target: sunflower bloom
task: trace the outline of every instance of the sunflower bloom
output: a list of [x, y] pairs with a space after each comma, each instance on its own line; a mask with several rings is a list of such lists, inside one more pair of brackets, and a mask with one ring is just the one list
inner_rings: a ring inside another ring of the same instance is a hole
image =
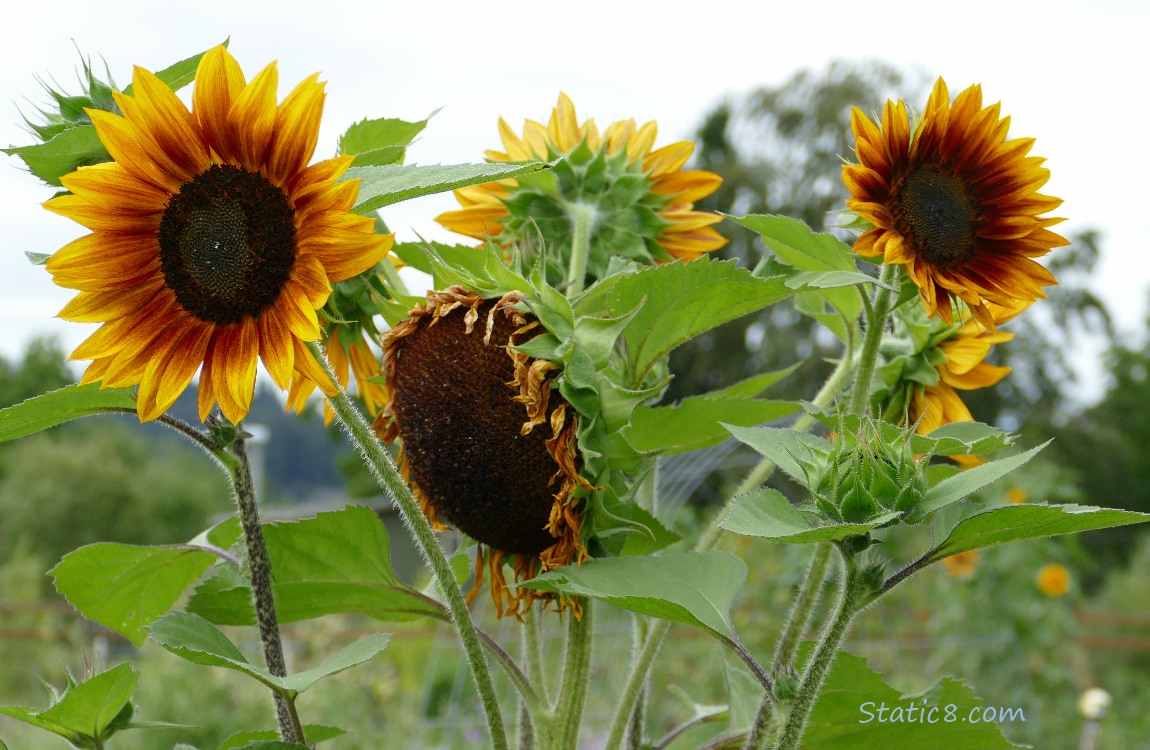
[[1040, 592], [1046, 596], [1052, 598], [1060, 597], [1068, 593], [1071, 583], [1070, 571], [1063, 565], [1056, 563], [1050, 563], [1041, 567], [1036, 576], [1036, 584]]
[[694, 150], [694, 143], [685, 140], [652, 150], [658, 133], [655, 121], [639, 126], [633, 119], [615, 122], [601, 132], [592, 119], [579, 123], [573, 102], [562, 92], [547, 124], [527, 120], [521, 137], [501, 117], [498, 128], [505, 151], [486, 150], [485, 156], [491, 162], [558, 161], [553, 182], [506, 180], [455, 190], [461, 209], [440, 214], [436, 221], [449, 230], [480, 240], [493, 239], [498, 243], [531, 242], [540, 236], [549, 247], [561, 252], [572, 243], [570, 205], [594, 212], [589, 272], [600, 276], [612, 255], [620, 255], [644, 262], [693, 259], [726, 245], [726, 240], [711, 226], [721, 221], [720, 215], [694, 210], [694, 202], [714, 192], [723, 180], [711, 171], [682, 169]]
[[198, 67], [191, 111], [156, 75], [136, 67], [132, 95], [114, 94], [122, 115], [88, 109], [97, 133], [115, 161], [81, 168], [61, 179], [71, 194], [51, 199], [44, 206], [92, 231], [61, 249], [46, 264], [56, 284], [79, 292], [59, 314], [65, 320], [102, 323], [70, 358], [91, 361], [81, 380], [109, 387], [139, 386], [137, 408], [141, 421], [153, 420], [170, 407], [200, 369], [198, 408], [202, 420], [217, 403], [228, 420], [240, 422], [250, 409], [258, 360], [281, 389], [298, 375], [336, 391], [304, 345], [322, 337], [316, 311], [327, 302], [332, 284], [363, 272], [378, 263], [390, 249], [392, 236], [374, 234], [374, 220], [350, 213], [357, 194], [357, 181], [336, 182], [352, 162], [349, 156], [308, 164], [316, 147], [324, 94], [316, 74], [303, 81], [277, 106], [277, 68], [273, 62], [248, 83], [236, 60], [222, 46], [205, 53]]
[[[347, 391], [354, 376], [355, 391], [372, 417], [377, 416], [387, 402], [384, 387], [379, 381], [383, 373], [378, 359], [361, 329], [336, 325], [323, 334], [322, 343], [330, 365], [342, 390]], [[318, 383], [305, 373], [295, 372], [288, 390], [287, 407], [299, 413], [303, 411]], [[334, 410], [325, 398], [323, 411], [325, 424], [330, 424], [334, 416]]]
[[386, 405], [373, 425], [377, 435], [386, 442], [401, 439], [401, 468], [426, 516], [439, 531], [451, 524], [479, 543], [472, 601], [487, 576], [497, 613], [521, 617], [534, 600], [555, 601], [560, 610], [572, 604], [547, 593], [508, 587], [503, 569], [504, 561], [512, 564], [516, 583], [542, 572], [587, 559], [580, 535], [581, 517], [576, 487], [592, 488], [578, 472], [580, 462], [576, 440], [578, 417], [551, 383], [559, 368], [548, 360], [532, 358], [514, 347], [545, 331], [535, 318], [512, 308], [522, 297], [515, 292], [490, 300], [456, 286], [427, 294], [427, 301], [382, 336]]
[[980, 550], [974, 549], [955, 554], [942, 559], [941, 563], [951, 577], [960, 580], [970, 579], [975, 574], [981, 555]]
[[935, 385], [916, 388], [911, 397], [909, 409], [910, 423], [918, 422], [918, 434], [926, 435], [947, 423], [975, 420], [958, 394], [958, 390], [973, 390], [995, 385], [1008, 375], [1012, 368], [992, 364], [985, 361], [993, 345], [1012, 340], [1015, 334], [996, 330], [997, 324], [1003, 323], [1016, 315], [1018, 310], [1004, 311], [996, 307], [991, 311], [993, 328], [989, 330], [971, 316], [949, 337], [937, 346], [946, 359], [935, 367], [940, 381]]
[[1058, 283], [1046, 269], [1034, 260], [1068, 241], [1047, 228], [1064, 220], [1041, 216], [1061, 205], [1061, 200], [1037, 192], [1050, 178], [1041, 158], [1028, 155], [1034, 139], [1007, 139], [1009, 118], [1000, 119], [998, 103], [983, 109], [981, 87], [975, 84], [958, 95], [952, 104], [945, 84], [940, 78], [913, 133], [905, 103], [886, 102], [880, 127], [856, 108], [851, 113], [859, 165], [845, 165], [842, 178], [852, 196], [846, 205], [874, 226], [859, 237], [854, 248], [861, 256], [882, 258], [884, 263], [902, 265], [919, 290], [926, 313], [952, 323], [952, 299], [962, 299], [983, 327], [994, 327], [988, 303], [1014, 308], [1044, 296], [1043, 287]]

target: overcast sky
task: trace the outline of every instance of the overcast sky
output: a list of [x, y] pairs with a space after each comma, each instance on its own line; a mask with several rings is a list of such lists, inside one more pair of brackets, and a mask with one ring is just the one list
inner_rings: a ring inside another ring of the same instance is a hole
[[[1095, 227], [1103, 233], [1104, 256], [1097, 282], [1127, 335], [1141, 337], [1150, 279], [1150, 229], [1146, 224], [1145, 147], [1150, 108], [1145, 91], [1150, 70], [1150, 3], [1122, 0], [1015, 2], [972, 0], [962, 3], [795, 2], [709, 0], [698, 4], [588, 0], [562, 3], [453, 1], [273, 3], [207, 0], [182, 4], [104, 1], [24, 3], [6, 9], [0, 27], [0, 145], [26, 145], [20, 114], [44, 99], [35, 77], [53, 78], [74, 92], [78, 48], [97, 62], [102, 55], [120, 86], [128, 84], [133, 63], [156, 70], [231, 37], [231, 49], [249, 77], [270, 60], [279, 60], [281, 96], [308, 74], [319, 70], [329, 93], [317, 157], [332, 154], [338, 134], [358, 118], [387, 116], [416, 120], [443, 106], [408, 156], [409, 163], [481, 162], [483, 149], [500, 147], [495, 124], [501, 114], [517, 129], [525, 118], [545, 120], [561, 89], [573, 97], [581, 119], [591, 115], [601, 125], [623, 118], [659, 121], [659, 145], [690, 136], [703, 113], [724, 97], [764, 84], [777, 84], [801, 68], [822, 69], [831, 59], [880, 60], [947, 80], [952, 93], [980, 81], [986, 102], [1000, 101], [1012, 119], [1011, 135], [1037, 137], [1034, 154], [1046, 157], [1053, 176], [1044, 192], [1063, 198], [1064, 234]], [[72, 348], [92, 329], [52, 318], [73, 292], [54, 287], [47, 273], [26, 263], [24, 251], [49, 253], [83, 233], [78, 226], [37, 206], [52, 193], [21, 169], [17, 159], [0, 157], [0, 355], [17, 356], [32, 335], [55, 331]], [[431, 219], [454, 204], [450, 197], [434, 197], [388, 208], [384, 217], [401, 238], [450, 238]], [[1084, 372], [1098, 373], [1097, 366], [1084, 362]]]

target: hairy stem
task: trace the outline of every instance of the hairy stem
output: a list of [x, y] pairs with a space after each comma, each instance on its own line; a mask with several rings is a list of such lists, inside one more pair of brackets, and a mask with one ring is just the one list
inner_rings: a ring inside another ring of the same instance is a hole
[[[823, 632], [800, 680], [790, 712], [785, 722], [776, 750], [797, 750], [811, 713], [817, 700], [824, 681], [854, 618], [859, 610], [860, 578], [857, 561], [850, 554], [842, 553], [844, 574], [832, 618]], [[764, 744], [748, 745], [748, 750], [759, 750]]]
[[632, 661], [631, 670], [624, 685], [623, 691], [619, 698], [609, 731], [605, 748], [619, 748], [623, 746], [623, 740], [631, 721], [631, 716], [644, 688], [651, 666], [664, 638], [670, 627], [670, 621], [660, 619], [651, 623], [646, 636], [638, 647]]
[[575, 750], [587, 693], [591, 665], [594, 603], [592, 599], [582, 599], [579, 603], [582, 608], [582, 617], [575, 618], [573, 611], [568, 613], [567, 646], [561, 687], [555, 706], [555, 713], [559, 721], [558, 748], [565, 750]]
[[832, 548], [831, 543], [822, 543], [817, 545], [805, 578], [793, 604], [778, 644], [772, 666], [772, 674], [777, 676], [784, 669], [792, 663], [801, 637], [808, 623], [820, 590], [827, 574]]
[[568, 298], [573, 298], [583, 291], [586, 276], [591, 237], [595, 216], [595, 207], [572, 202], [566, 206], [572, 225], [571, 254], [568, 272], [566, 294]]
[[[618, 747], [624, 735], [628, 719], [640, 694], [654, 659], [670, 626], [670, 621], [658, 620], [651, 625], [642, 644], [636, 650], [636, 655], [612, 720], [607, 747]], [[695, 551], [709, 551], [717, 544], [722, 532], [720, 524], [727, 516], [737, 496], [750, 491], [761, 485], [775, 468], [775, 464], [768, 459], [763, 459], [742, 482], [730, 500], [713, 518], [695, 544]], [[854, 360], [853, 352], [848, 350], [813, 400], [816, 406], [825, 407], [831, 404], [849, 380]], [[809, 414], [803, 414], [792, 424], [792, 429], [802, 432], [810, 430], [817, 421]]]
[[891, 287], [897, 275], [898, 265], [884, 265], [880, 278], [880, 284], [876, 287], [872, 303], [866, 305], [866, 328], [858, 366], [850, 408], [851, 413], [860, 415], [866, 413], [869, 407], [871, 387], [877, 362], [879, 349], [890, 311]]
[[[366, 420], [346, 394], [342, 392], [328, 398], [338, 419], [372, 471], [377, 481], [394, 500], [413, 538], [433, 573], [438, 588], [445, 602], [465, 653], [485, 715], [493, 747], [497, 750], [507, 750], [508, 743], [497, 696], [477, 632], [460, 589], [434, 532], [386, 449], [376, 438]], [[312, 342], [307, 347], [334, 383], [338, 383], [318, 343]]]
[[[271, 565], [263, 535], [253, 482], [242, 430], [237, 429], [237, 436], [231, 447], [230, 459], [227, 463], [236, 500], [239, 518], [247, 551], [253, 605], [267, 669], [272, 675], [283, 677], [287, 675], [286, 665], [273, 598]], [[294, 702], [278, 692], [274, 693], [277, 718], [282, 739], [287, 742], [305, 743], [302, 727]]]

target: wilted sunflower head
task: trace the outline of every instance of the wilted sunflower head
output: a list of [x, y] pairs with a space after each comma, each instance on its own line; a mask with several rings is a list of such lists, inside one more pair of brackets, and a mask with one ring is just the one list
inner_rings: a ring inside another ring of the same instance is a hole
[[227, 418], [238, 423], [251, 407], [257, 359], [282, 389], [298, 374], [334, 393], [334, 387], [303, 344], [321, 338], [317, 313], [331, 294], [331, 284], [357, 275], [378, 263], [390, 249], [392, 236], [374, 233], [374, 220], [350, 213], [358, 192], [358, 181], [335, 182], [351, 164], [352, 156], [331, 159], [308, 166], [316, 145], [325, 93], [315, 74], [302, 82], [277, 106], [277, 68], [273, 62], [249, 82], [233, 57], [222, 46], [205, 53], [198, 65], [191, 111], [156, 75], [136, 67], [132, 95], [113, 94], [122, 115], [91, 109], [86, 111], [114, 161], [79, 169], [61, 179], [71, 194], [51, 199], [45, 207], [85, 225], [92, 232], [62, 248], [46, 264], [56, 284], [80, 291], [58, 316], [68, 320], [103, 324], [70, 357], [92, 360], [81, 382], [99, 382], [106, 387], [139, 386], [137, 409], [141, 420], [151, 420], [167, 410], [200, 369], [199, 410], [202, 420], [217, 402]]
[[427, 303], [414, 308], [407, 319], [388, 330], [383, 336], [386, 405], [374, 424], [376, 432], [384, 441], [402, 440], [401, 464], [426, 515], [440, 528], [449, 523], [479, 543], [475, 595], [484, 578], [484, 568], [490, 571], [492, 596], [498, 613], [520, 616], [535, 598], [552, 599], [551, 595], [525, 589], [509, 590], [502, 570], [504, 560], [513, 564], [516, 582], [587, 557], [580, 535], [580, 511], [576, 487], [591, 488], [579, 474], [580, 461], [576, 444], [577, 416], [551, 383], [558, 367], [548, 360], [532, 358], [514, 348], [544, 331], [538, 320], [516, 308], [522, 297], [513, 292], [491, 300], [457, 286], [427, 293]]
[[489, 161], [512, 162], [538, 159], [557, 162], [548, 173], [463, 188], [454, 191], [462, 209], [441, 214], [436, 220], [447, 229], [481, 240], [491, 238], [500, 244], [544, 242], [558, 271], [566, 271], [564, 254], [569, 252], [580, 213], [588, 221], [591, 237], [587, 271], [591, 277], [602, 277], [612, 256], [622, 256], [646, 263], [679, 259], [693, 259], [724, 246], [726, 240], [711, 227], [722, 219], [714, 213], [693, 210], [695, 202], [715, 191], [723, 180], [711, 171], [682, 169], [694, 150], [694, 143], [685, 140], [652, 150], [658, 130], [655, 121], [639, 126], [633, 119], [615, 122], [601, 133], [593, 120], [578, 121], [573, 103], [562, 93], [547, 125], [529, 119], [519, 137], [501, 117], [498, 127], [505, 151], [488, 150], [485, 155]]
[[851, 210], [873, 225], [855, 243], [855, 251], [866, 257], [881, 257], [886, 264], [901, 264], [918, 287], [926, 313], [952, 323], [952, 298], [962, 299], [979, 322], [988, 329], [994, 325], [988, 302], [1011, 308], [1045, 296], [1042, 287], [1057, 283], [1051, 273], [1032, 259], [1068, 242], [1047, 228], [1063, 220], [1041, 216], [1062, 204], [1060, 199], [1037, 193], [1050, 177], [1042, 158], [1027, 156], [1034, 142], [1030, 138], [1007, 140], [1009, 118], [1000, 119], [998, 103], [983, 109], [981, 89], [977, 84], [965, 90], [951, 103], [946, 85], [940, 77], [913, 132], [905, 103], [886, 102], [880, 127], [856, 108], [851, 114], [859, 164], [844, 166], [843, 179], [852, 196], [846, 201]]

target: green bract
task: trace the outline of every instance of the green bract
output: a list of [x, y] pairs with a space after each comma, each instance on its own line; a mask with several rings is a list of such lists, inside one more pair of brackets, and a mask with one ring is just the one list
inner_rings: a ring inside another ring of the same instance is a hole
[[584, 142], [566, 156], [550, 148], [549, 159], [555, 162], [550, 172], [527, 178], [519, 178], [519, 186], [505, 203], [510, 214], [502, 221], [504, 228], [499, 237], [500, 242], [517, 242], [528, 248], [547, 247], [547, 279], [558, 285], [565, 277], [578, 213], [589, 213], [590, 241], [586, 272], [592, 279], [605, 277], [613, 257], [622, 257], [648, 264], [656, 260], [669, 260], [673, 258], [654, 238], [670, 223], [657, 213], [668, 203], [668, 198], [652, 192], [650, 180], [643, 171], [642, 161], [630, 161], [625, 150], [609, 156], [605, 145], [594, 151]]

